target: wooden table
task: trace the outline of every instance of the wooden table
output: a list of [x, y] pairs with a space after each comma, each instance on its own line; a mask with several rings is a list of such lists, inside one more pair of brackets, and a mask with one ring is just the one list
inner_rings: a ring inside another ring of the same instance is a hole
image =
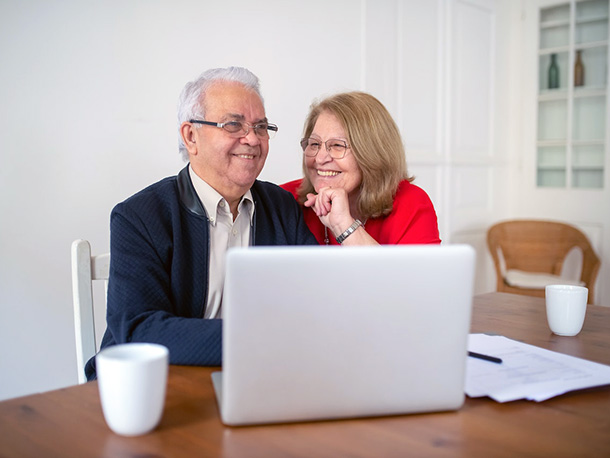
[[[500, 404], [486, 398], [468, 399], [461, 410], [454, 412], [266, 426], [226, 427], [221, 423], [210, 378], [212, 368], [171, 366], [165, 412], [160, 426], [148, 435], [132, 438], [121, 437], [111, 432], [104, 423], [96, 382], [0, 402], [0, 456], [65, 457], [105, 456], [109, 457], [142, 456], [168, 457], [197, 456], [257, 457], [294, 456], [310, 457], [477, 456], [610, 456], [610, 386], [570, 393], [541, 403], [522, 401]], [[472, 331], [495, 333], [542, 347], [610, 365], [610, 307], [589, 306], [583, 330], [577, 337], [559, 337], [551, 334], [546, 323], [543, 299], [498, 293], [475, 296]]]

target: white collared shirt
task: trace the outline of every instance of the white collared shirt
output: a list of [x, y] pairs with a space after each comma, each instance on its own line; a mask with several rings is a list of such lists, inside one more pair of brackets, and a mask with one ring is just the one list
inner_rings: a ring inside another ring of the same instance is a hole
[[204, 318], [221, 318], [222, 314], [221, 308], [225, 273], [225, 263], [226, 251], [231, 247], [246, 247], [250, 245], [250, 235], [254, 212], [254, 205], [251, 190], [246, 191], [239, 204], [237, 217], [234, 222], [229, 203], [217, 191], [199, 177], [189, 165], [189, 173], [196, 192], [206, 211], [209, 219], [210, 242], [209, 259], [208, 297], [205, 311]]

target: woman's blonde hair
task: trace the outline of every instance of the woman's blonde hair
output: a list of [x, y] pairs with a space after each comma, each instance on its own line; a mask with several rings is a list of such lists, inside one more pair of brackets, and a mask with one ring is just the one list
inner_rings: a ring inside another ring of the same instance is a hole
[[[413, 181], [413, 178], [408, 176], [404, 149], [400, 132], [390, 114], [381, 102], [371, 95], [363, 92], [348, 92], [334, 95], [312, 104], [304, 126], [304, 138], [309, 138], [321, 112], [329, 112], [337, 118], [346, 131], [348, 144], [362, 174], [358, 204], [359, 216], [366, 219], [389, 214], [392, 210], [393, 202], [399, 183], [403, 180]], [[308, 175], [304, 155], [303, 160], [304, 179], [298, 191], [299, 201], [304, 202], [307, 193], [315, 192]]]

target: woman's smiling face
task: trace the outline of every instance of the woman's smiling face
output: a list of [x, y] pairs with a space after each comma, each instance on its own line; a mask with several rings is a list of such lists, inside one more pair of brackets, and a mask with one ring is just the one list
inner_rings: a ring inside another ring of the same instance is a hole
[[[317, 192], [324, 187], [343, 188], [348, 193], [351, 203], [358, 196], [362, 179], [362, 175], [355, 158], [349, 146], [349, 142], [344, 128], [335, 115], [327, 111], [322, 111], [318, 117], [310, 137], [320, 141], [320, 149], [315, 157], [304, 156], [308, 177]], [[333, 159], [326, 148], [325, 142], [331, 139], [344, 140], [348, 146], [345, 156], [340, 159]]]

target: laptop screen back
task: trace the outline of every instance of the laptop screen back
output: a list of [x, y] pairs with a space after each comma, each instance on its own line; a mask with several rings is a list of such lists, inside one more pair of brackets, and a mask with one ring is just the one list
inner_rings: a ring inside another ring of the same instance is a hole
[[216, 388], [223, 391], [220, 406], [223, 422], [234, 425], [397, 414], [457, 409], [462, 405], [467, 339], [470, 325], [475, 251], [466, 245], [420, 246], [339, 247], [254, 247], [230, 250], [227, 256], [227, 271], [223, 304], [223, 376], [215, 375]]

